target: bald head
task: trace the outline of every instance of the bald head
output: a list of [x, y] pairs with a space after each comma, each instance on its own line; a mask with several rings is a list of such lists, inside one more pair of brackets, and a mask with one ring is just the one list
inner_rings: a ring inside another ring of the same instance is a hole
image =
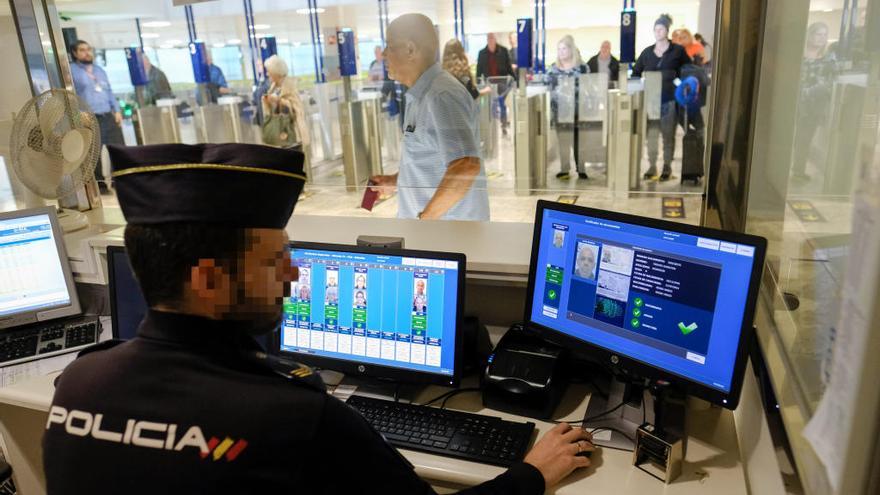
[[410, 13], [396, 18], [390, 23], [387, 33], [387, 43], [385, 51], [385, 59], [390, 77], [408, 86], [412, 86], [421, 74], [428, 68], [436, 62], [439, 48], [439, 41], [432, 21], [426, 16], [416, 13]]
[[415, 49], [419, 58], [425, 63], [432, 64], [436, 61], [436, 55], [439, 49], [439, 41], [433, 23], [427, 16], [417, 13], [403, 14], [391, 22], [388, 28], [388, 35], [389, 41], [399, 44], [411, 43]]

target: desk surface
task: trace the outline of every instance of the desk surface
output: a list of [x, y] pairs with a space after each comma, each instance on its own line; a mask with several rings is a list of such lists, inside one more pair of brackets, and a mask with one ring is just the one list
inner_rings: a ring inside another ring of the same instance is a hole
[[[686, 494], [738, 495], [747, 493], [743, 468], [737, 443], [733, 416], [729, 411], [716, 408], [689, 411], [687, 428], [690, 434], [682, 475], [668, 486], [631, 465], [632, 453], [603, 448], [592, 456], [592, 467], [574, 473], [551, 493], [562, 494], [586, 493], [623, 495], [627, 494], [640, 495], [651, 493]], [[503, 473], [502, 468], [407, 450], [400, 450], [415, 467], [417, 473], [426, 480], [439, 486], [473, 486]], [[43, 413], [48, 411], [54, 390], [53, 381], [57, 373], [37, 377], [0, 390], [0, 403], [24, 408]], [[584, 385], [571, 385], [557, 411], [556, 420], [575, 420], [583, 418], [589, 398], [589, 389]], [[526, 421], [522, 417], [483, 408], [479, 393], [464, 393], [449, 400], [448, 408], [496, 416], [513, 421]], [[428, 400], [449, 389], [432, 386], [424, 389], [414, 398], [418, 402]], [[530, 420], [535, 422], [540, 436], [555, 425], [544, 421]]]

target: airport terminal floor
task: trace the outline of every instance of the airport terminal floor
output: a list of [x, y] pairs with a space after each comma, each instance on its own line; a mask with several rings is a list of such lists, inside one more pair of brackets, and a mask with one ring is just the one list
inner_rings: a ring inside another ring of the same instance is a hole
[[880, 0], [626, 0], [613, 4], [580, 0], [305, 0], [164, 0], [158, 1], [0, 0], [0, 51], [5, 67], [0, 89], [0, 493], [361, 493], [872, 495], [880, 493], [880, 360], [880, 203]]

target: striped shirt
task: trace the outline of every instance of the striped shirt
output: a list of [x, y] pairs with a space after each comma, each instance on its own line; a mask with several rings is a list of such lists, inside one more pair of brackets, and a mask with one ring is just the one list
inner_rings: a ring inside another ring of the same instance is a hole
[[[399, 200], [398, 218], [416, 218], [424, 209], [435, 193], [449, 165], [456, 160], [467, 157], [480, 158], [477, 108], [473, 99], [455, 78], [435, 64], [422, 74], [415, 84], [408, 90], [401, 161], [398, 180]], [[443, 216], [443, 220], [466, 220], [489, 221], [488, 197], [485, 171], [481, 160], [480, 170], [471, 187], [464, 197]]]

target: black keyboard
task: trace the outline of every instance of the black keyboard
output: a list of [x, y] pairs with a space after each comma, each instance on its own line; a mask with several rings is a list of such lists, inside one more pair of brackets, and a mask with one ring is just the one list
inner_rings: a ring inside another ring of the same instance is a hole
[[535, 424], [511, 422], [494, 417], [450, 410], [358, 396], [351, 396], [347, 402], [364, 416], [370, 424], [380, 432], [390, 444], [400, 448], [420, 451], [472, 461], [507, 467], [523, 459], [530, 443]]
[[100, 324], [97, 317], [86, 317], [62, 322], [42, 323], [19, 328], [0, 330], [0, 366], [7, 366], [77, 350], [97, 343], [100, 335]]

